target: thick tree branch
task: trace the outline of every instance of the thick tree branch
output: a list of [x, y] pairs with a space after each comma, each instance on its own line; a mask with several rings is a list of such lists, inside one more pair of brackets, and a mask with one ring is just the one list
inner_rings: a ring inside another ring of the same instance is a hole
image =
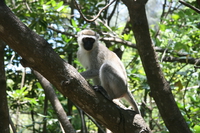
[[163, 58], [163, 61], [168, 62], [177, 62], [181, 63], [192, 64], [196, 66], [200, 66], [200, 59], [197, 59], [189, 57], [173, 57], [169, 56], [171, 57], [167, 56]]
[[130, 16], [132, 27], [132, 28], [136, 41], [137, 48], [147, 77], [148, 83], [150, 87], [152, 95], [158, 107], [160, 113], [169, 131], [169, 132], [174, 133], [181, 133], [179, 132], [189, 133], [191, 132], [182, 115], [180, 111], [177, 106], [170, 88], [169, 84], [164, 77], [164, 75], [160, 67], [159, 62], [157, 58], [156, 53], [152, 44], [151, 38], [150, 36], [148, 24], [145, 9], [145, 5], [147, 1], [148, 0], [139, 0], [135, 1], [131, 0], [122, 0], [128, 8]]
[[39, 72], [41, 74], [57, 88], [62, 94], [66, 96], [74, 103], [87, 113], [91, 115], [97, 121], [104, 125], [113, 132], [117, 133], [128, 132], [138, 132], [143, 131], [150, 132], [145, 123], [142, 117], [138, 114], [131, 110], [125, 110], [117, 106], [111, 101], [107, 99], [100, 93], [95, 91], [91, 88], [83, 77], [78, 73], [76, 69], [62, 60], [59, 56], [44, 39], [32, 31], [19, 20], [9, 9], [6, 5], [0, 3], [0, 38], [6, 42], [9, 46], [21, 56], [24, 60], [23, 64], [24, 64]]

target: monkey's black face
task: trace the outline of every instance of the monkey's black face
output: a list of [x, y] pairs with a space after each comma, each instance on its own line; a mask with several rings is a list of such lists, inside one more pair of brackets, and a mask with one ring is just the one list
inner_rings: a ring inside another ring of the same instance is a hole
[[90, 51], [88, 50], [92, 50], [95, 40], [95, 39], [87, 37], [82, 39], [84, 49]]

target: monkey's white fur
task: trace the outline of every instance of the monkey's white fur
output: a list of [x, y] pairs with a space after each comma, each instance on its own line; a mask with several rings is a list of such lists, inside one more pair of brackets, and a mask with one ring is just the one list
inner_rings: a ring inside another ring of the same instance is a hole
[[[78, 60], [79, 60], [82, 65], [86, 68], [86, 71], [82, 72], [81, 74], [84, 78], [89, 79], [93, 79], [94, 84], [96, 85], [100, 85], [107, 91], [108, 95], [111, 100], [123, 97], [128, 101], [136, 112], [140, 113], [140, 112], [136, 103], [129, 90], [128, 91], [127, 76], [124, 66], [116, 54], [108, 49], [107, 47], [99, 43], [99, 35], [95, 32], [91, 30], [84, 30], [78, 33], [78, 39], [79, 49], [77, 53]], [[83, 45], [83, 38], [92, 38], [95, 40], [93, 44], [93, 46], [91, 50], [86, 50]]]

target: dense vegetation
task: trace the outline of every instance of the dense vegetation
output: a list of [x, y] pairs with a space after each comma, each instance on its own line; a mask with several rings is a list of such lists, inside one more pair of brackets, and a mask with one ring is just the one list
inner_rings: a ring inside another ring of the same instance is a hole
[[[121, 1], [117, 0], [100, 14], [96, 21], [92, 22], [86, 21], [80, 14], [73, 0], [37, 0], [39, 1], [32, 0], [28, 1], [18, 0], [6, 1], [6, 4], [23, 23], [43, 37], [49, 42], [57, 53], [65, 60], [76, 68], [80, 72], [84, 70], [76, 58], [76, 53], [78, 46], [76, 39], [76, 35], [81, 29], [90, 28], [98, 32], [101, 37], [101, 41], [121, 58], [126, 68], [129, 80], [129, 87], [140, 107], [142, 115], [146, 122], [153, 132], [168, 132], [168, 131], [159, 112], [154, 100], [153, 100], [143, 67], [135, 45], [135, 39], [131, 27], [127, 8]], [[200, 30], [200, 20], [198, 12], [190, 8], [175, 0], [174, 1], [168, 0], [158, 1], [149, 0], [146, 6], [151, 36], [163, 72], [170, 85], [177, 104], [192, 132], [200, 132], [200, 75], [199, 64]], [[6, 46], [4, 59], [5, 61], [5, 70], [7, 81], [7, 95], [9, 111], [11, 117], [17, 132], [62, 132], [60, 125], [55, 112], [52, 106], [46, 97], [43, 88], [34, 75], [31, 69], [22, 67], [20, 63], [20, 56], [8, 46]], [[97, 131], [97, 127], [93, 121], [88, 115], [84, 113], [68, 99], [58, 92], [56, 92], [57, 96], [68, 116], [74, 128], [78, 131], [84, 130], [81, 128], [82, 114], [86, 123], [87, 131], [92, 132]], [[97, 15], [100, 10], [111, 1], [107, 0], [78, 0], [79, 7], [86, 18], [90, 19]], [[200, 8], [198, 1], [188, 0], [187, 3], [197, 8]], [[129, 106], [124, 100], [125, 105]]]

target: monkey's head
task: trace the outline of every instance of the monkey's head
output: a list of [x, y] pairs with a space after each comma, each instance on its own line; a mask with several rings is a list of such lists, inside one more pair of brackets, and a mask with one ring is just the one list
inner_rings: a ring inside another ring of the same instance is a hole
[[97, 47], [98, 43], [99, 35], [95, 32], [91, 30], [87, 29], [85, 30], [83, 30], [78, 33], [78, 43], [80, 47], [86, 49], [84, 50], [89, 51], [92, 50], [96, 45]]

